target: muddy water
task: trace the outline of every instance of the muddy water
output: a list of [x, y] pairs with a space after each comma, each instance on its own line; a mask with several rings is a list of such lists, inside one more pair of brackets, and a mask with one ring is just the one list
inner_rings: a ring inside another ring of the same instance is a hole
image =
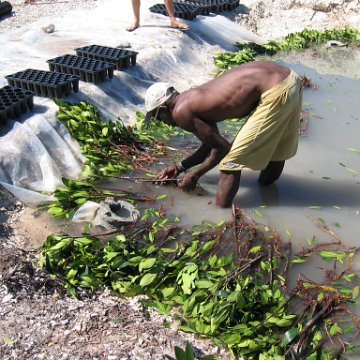
[[[291, 239], [295, 250], [308, 245], [307, 240], [315, 237], [320, 241], [331, 241], [332, 237], [316, 226], [313, 219], [318, 218], [332, 231], [339, 236], [344, 244], [354, 246], [360, 244], [360, 81], [360, 52], [344, 48], [336, 49], [313, 49], [304, 53], [282, 54], [278, 61], [294, 69], [298, 74], [305, 75], [317, 85], [317, 89], [305, 89], [303, 109], [310, 113], [308, 130], [301, 136], [297, 155], [286, 163], [283, 175], [275, 184], [265, 188], [259, 187], [257, 182], [258, 172], [249, 170], [243, 171], [240, 188], [235, 199], [235, 205], [246, 212], [257, 221], [277, 229], [285, 240]], [[200, 180], [201, 187], [193, 193], [186, 193], [171, 187], [157, 187], [158, 193], [168, 193], [169, 198], [163, 203], [169, 214], [181, 217], [183, 223], [190, 225], [206, 221], [215, 222], [231, 218], [231, 210], [217, 209], [214, 204], [219, 170], [214, 169]]]

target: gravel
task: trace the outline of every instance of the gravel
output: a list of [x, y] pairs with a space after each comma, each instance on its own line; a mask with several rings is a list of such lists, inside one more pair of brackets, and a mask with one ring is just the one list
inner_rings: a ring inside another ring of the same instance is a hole
[[9, 1], [12, 6], [12, 13], [4, 17], [0, 18], [0, 34], [7, 30], [18, 29], [24, 27], [38, 19], [44, 19], [54, 17], [61, 13], [65, 13], [78, 8], [89, 9], [93, 8], [97, 6], [97, 0], [45, 0], [41, 1], [33, 0], [11, 0]]

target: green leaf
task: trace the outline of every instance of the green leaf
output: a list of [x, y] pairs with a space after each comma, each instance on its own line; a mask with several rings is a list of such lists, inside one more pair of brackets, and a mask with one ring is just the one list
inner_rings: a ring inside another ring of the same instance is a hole
[[165, 287], [167, 288], [163, 288], [161, 291], [164, 297], [164, 298], [168, 298], [169, 297], [174, 293], [175, 289], [175, 287]]
[[158, 260], [155, 258], [149, 258], [140, 262], [139, 267], [139, 271], [141, 272], [142, 270], [151, 268], [156, 262]]
[[9, 338], [5, 337], [3, 337], [3, 340], [5, 344], [9, 346], [13, 346], [14, 342], [14, 341]]
[[99, 283], [95, 277], [90, 275], [81, 275], [80, 277], [82, 281], [81, 284], [87, 286], [93, 287], [97, 287], [99, 284]]
[[299, 332], [300, 331], [296, 328], [293, 328], [289, 330], [284, 334], [282, 341], [282, 344], [285, 346], [287, 346], [298, 336]]
[[140, 286], [143, 287], [144, 287], [150, 284], [156, 279], [157, 275], [158, 274], [152, 273], [148, 273], [143, 276], [140, 282]]
[[359, 286], [355, 286], [352, 291], [352, 298], [355, 299], [359, 296], [360, 287]]
[[168, 197], [168, 195], [166, 194], [162, 194], [155, 197], [157, 198], [154, 199], [158, 200], [162, 200]]
[[103, 127], [102, 130], [102, 134], [105, 138], [107, 136], [109, 128], [108, 130], [108, 127]]
[[206, 280], [200, 280], [196, 282], [196, 286], [201, 289], [207, 289], [213, 286], [214, 284], [213, 282]]
[[194, 354], [194, 352], [192, 348], [190, 343], [187, 340], [185, 349], [186, 355], [186, 360], [193, 360], [195, 359]]
[[256, 215], [261, 218], [265, 217], [264, 216], [259, 210], [255, 209], [253, 210]]
[[216, 240], [210, 240], [212, 241], [207, 241], [202, 247], [202, 251], [204, 252], [209, 250], [213, 248], [216, 244], [217, 243]]
[[358, 171], [352, 168], [346, 167], [346, 170], [351, 173], [353, 174], [357, 174], [358, 172]]
[[181, 347], [175, 346], [175, 352], [176, 360], [188, 360], [186, 359], [186, 355], [185, 351], [180, 348]]

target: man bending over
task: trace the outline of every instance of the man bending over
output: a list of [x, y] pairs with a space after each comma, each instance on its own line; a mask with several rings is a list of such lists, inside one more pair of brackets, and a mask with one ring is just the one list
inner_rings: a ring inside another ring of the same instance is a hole
[[[200, 177], [219, 164], [220, 174], [215, 204], [220, 207], [230, 207], [239, 187], [242, 168], [261, 170], [259, 181], [261, 185], [269, 185], [280, 177], [286, 160], [294, 156], [297, 150], [302, 97], [302, 86], [299, 78], [294, 71], [284, 66], [265, 61], [255, 61], [241, 65], [226, 72], [222, 75], [198, 87], [179, 93], [168, 83], [155, 83], [146, 91], [145, 104], [147, 112], [145, 121], [156, 118], [170, 125], [175, 125], [194, 134], [202, 143], [198, 150], [180, 163], [168, 166], [159, 173], [157, 178], [161, 180], [175, 177], [191, 168], [178, 183], [178, 187], [190, 190], [194, 189]], [[250, 115], [231, 145], [219, 132], [217, 123], [231, 118], [242, 118]]]

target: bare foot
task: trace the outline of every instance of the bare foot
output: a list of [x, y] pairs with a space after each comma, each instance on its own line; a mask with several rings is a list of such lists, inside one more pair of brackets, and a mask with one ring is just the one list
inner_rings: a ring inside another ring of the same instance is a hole
[[126, 28], [126, 31], [131, 32], [135, 31], [136, 29], [140, 27], [140, 24], [134, 24]]
[[186, 24], [177, 20], [175, 17], [171, 17], [171, 26], [172, 28], [184, 31], [191, 29], [189, 28], [191, 27]]

